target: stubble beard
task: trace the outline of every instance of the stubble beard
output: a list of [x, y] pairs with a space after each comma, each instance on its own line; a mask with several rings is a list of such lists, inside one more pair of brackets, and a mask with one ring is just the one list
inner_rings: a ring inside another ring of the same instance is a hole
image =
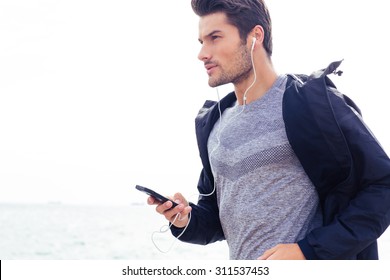
[[223, 70], [220, 65], [221, 72], [220, 75], [214, 78], [210, 76], [208, 83], [210, 87], [215, 87], [229, 83], [238, 84], [245, 80], [250, 76], [252, 69], [251, 55], [247, 48], [245, 44], [242, 44], [233, 58], [230, 64], [231, 65], [228, 70]]

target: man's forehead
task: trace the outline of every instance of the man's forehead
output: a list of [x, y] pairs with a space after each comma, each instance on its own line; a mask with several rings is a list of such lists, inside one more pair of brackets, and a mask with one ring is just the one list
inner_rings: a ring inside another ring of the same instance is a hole
[[210, 34], [216, 31], [224, 32], [235, 27], [229, 23], [225, 14], [225, 13], [221, 12], [217, 12], [204, 16], [200, 17], [199, 24], [199, 37], [201, 38]]

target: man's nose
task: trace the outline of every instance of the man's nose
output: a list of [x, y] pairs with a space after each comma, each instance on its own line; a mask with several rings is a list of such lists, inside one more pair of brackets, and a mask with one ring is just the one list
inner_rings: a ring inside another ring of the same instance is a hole
[[207, 47], [203, 44], [200, 50], [198, 55], [198, 59], [202, 61], [206, 61], [210, 59], [211, 55]]

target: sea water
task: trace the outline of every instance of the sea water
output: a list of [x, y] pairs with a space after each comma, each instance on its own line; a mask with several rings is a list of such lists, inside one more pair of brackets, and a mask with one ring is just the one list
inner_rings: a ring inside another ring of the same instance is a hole
[[153, 244], [151, 238], [154, 231], [159, 232], [162, 227], [166, 228], [167, 222], [164, 217], [157, 214], [152, 206], [145, 205], [113, 206], [96, 206], [66, 205], [58, 203], [49, 204], [0, 204], [0, 259], [16, 259], [20, 260], [41, 259], [69, 260], [90, 259], [110, 260], [117, 259], [210, 259], [221, 260], [228, 259], [228, 250], [225, 242], [218, 242], [209, 246], [200, 246], [176, 241], [169, 232], [154, 234], [155, 243], [163, 251], [170, 251], [162, 254]]
[[[66, 205], [59, 203], [51, 203], [47, 204], [0, 204], [0, 259], [31, 260], [35, 259], [52, 260], [88, 260], [92, 259], [107, 260], [123, 259], [130, 260], [157, 259], [204, 260], [225, 260], [229, 259], [227, 243], [223, 241], [204, 246], [189, 244], [178, 241], [176, 242], [169, 232], [153, 234], [161, 229], [165, 230], [167, 223], [163, 217], [155, 213], [154, 208], [147, 205], [109, 206], [98, 206]], [[390, 260], [390, 233], [388, 229], [379, 240], [380, 258]], [[162, 254], [152, 243], [152, 235], [157, 246], [163, 251], [170, 251]]]

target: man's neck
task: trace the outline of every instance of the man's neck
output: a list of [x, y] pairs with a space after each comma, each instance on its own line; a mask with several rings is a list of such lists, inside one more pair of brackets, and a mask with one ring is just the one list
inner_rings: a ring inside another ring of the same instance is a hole
[[263, 97], [268, 90], [272, 87], [277, 78], [277, 74], [273, 67], [271, 63], [267, 63], [255, 68], [259, 69], [256, 73], [256, 79], [255, 83], [251, 86], [255, 78], [253, 72], [247, 79], [243, 81], [238, 84], [234, 84], [235, 92], [239, 105], [244, 105], [244, 96], [245, 92], [247, 92], [246, 96], [246, 100], [245, 104], [248, 104], [258, 99]]

